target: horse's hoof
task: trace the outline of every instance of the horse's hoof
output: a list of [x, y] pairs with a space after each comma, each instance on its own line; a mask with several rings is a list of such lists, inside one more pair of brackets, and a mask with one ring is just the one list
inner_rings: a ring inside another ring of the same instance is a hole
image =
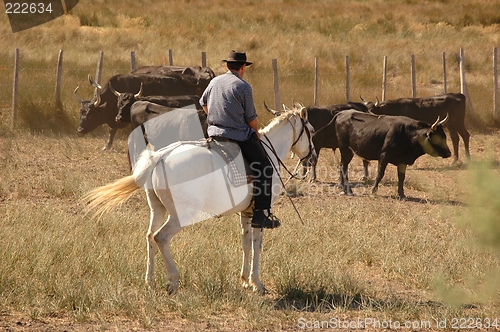
[[176, 293], [178, 288], [178, 282], [168, 282], [167, 285], [166, 289], [169, 295], [172, 295]]
[[265, 287], [261, 284], [257, 285], [254, 285], [253, 288], [253, 292], [259, 295], [263, 295], [267, 294], [267, 291]]

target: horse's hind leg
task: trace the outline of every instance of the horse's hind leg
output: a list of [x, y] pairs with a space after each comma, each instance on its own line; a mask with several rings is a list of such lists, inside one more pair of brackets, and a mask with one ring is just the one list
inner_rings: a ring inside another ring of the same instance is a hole
[[165, 221], [166, 209], [158, 198], [153, 190], [146, 190], [146, 194], [149, 206], [150, 206], [150, 223], [149, 228], [147, 234], [147, 253], [148, 257], [146, 273], [145, 279], [146, 283], [149, 287], [155, 287], [154, 267], [155, 263], [154, 260], [157, 247], [156, 243], [154, 239], [154, 234], [160, 227]]

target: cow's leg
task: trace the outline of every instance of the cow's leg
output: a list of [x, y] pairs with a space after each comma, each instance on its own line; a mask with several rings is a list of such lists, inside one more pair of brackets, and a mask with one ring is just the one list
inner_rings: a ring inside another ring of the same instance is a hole
[[405, 178], [405, 174], [407, 166], [406, 164], [399, 164], [397, 165], [398, 175], [398, 194], [400, 199], [404, 199], [405, 198], [403, 185], [404, 183]]
[[354, 155], [351, 149], [347, 147], [348, 148], [342, 148], [340, 149], [341, 153], [341, 160], [342, 164], [340, 177], [341, 183], [341, 185], [345, 194], [349, 195], [353, 195], [349, 182], [348, 177], [348, 166]]
[[108, 139], [105, 146], [104, 146], [102, 150], [108, 150], [111, 148], [114, 138], [114, 137], [116, 133], [118, 128], [114, 127], [110, 127], [108, 138]]
[[303, 179], [306, 175], [309, 169], [310, 165], [308, 161], [303, 161], [302, 164], [302, 170], [301, 175]]
[[464, 141], [465, 153], [467, 159], [470, 160], [469, 144], [470, 134], [466, 129], [465, 127], [461, 129], [460, 128], [459, 133], [463, 140]]
[[379, 158], [377, 174], [374, 185], [372, 189], [372, 194], [374, 194], [376, 193], [378, 189], [378, 185], [383, 177], [385, 173], [385, 169], [386, 169], [388, 163], [384, 159], [384, 154], [382, 154], [380, 160]]
[[[317, 177], [316, 170], [316, 164], [312, 165], [310, 165], [311, 169], [311, 182], [316, 181]], [[318, 160], [320, 151], [320, 149], [317, 149], [316, 152], [316, 156], [317, 156], [316, 160]]]
[[454, 154], [454, 158], [453, 163], [454, 163], [458, 162], [459, 144], [459, 139], [458, 132], [454, 129], [450, 129], [450, 138], [452, 142]]
[[147, 234], [147, 253], [148, 257], [146, 273], [145, 279], [146, 283], [149, 287], [155, 287], [154, 266], [155, 264], [154, 259], [157, 247], [156, 243], [154, 239], [154, 234], [160, 227], [164, 223], [165, 219], [166, 209], [160, 201], [153, 190], [146, 190], [146, 194], [149, 206], [150, 206], [150, 223], [149, 228]]
[[244, 212], [240, 213], [240, 220], [242, 231], [242, 248], [243, 252], [242, 267], [240, 277], [242, 284], [244, 288], [250, 287], [249, 281], [250, 271], [250, 257], [252, 249], [252, 238], [251, 223], [250, 218], [251, 220], [251, 215]]
[[367, 181], [369, 176], [368, 169], [369, 165], [369, 161], [364, 159], [363, 160], [363, 176], [361, 180], [363, 181]]

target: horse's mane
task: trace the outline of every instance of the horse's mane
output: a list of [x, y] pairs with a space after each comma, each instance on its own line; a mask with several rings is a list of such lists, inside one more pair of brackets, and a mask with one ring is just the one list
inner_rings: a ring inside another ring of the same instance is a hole
[[258, 131], [261, 133], [265, 134], [269, 132], [269, 130], [278, 125], [289, 119], [293, 116], [297, 114], [298, 109], [293, 109], [288, 111], [287, 111], [272, 119], [267, 126], [260, 130]]

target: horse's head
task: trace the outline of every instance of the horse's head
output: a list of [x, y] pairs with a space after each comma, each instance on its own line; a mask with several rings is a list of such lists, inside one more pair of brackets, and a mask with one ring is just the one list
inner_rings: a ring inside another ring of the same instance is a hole
[[317, 156], [312, 139], [314, 131], [313, 126], [309, 123], [308, 118], [308, 112], [306, 108], [298, 103], [294, 103], [294, 109], [290, 111], [294, 114], [291, 116], [290, 121], [292, 123], [294, 134], [294, 140], [292, 146], [292, 152], [296, 155], [302, 160], [307, 160], [313, 165], [315, 165], [317, 160]]

